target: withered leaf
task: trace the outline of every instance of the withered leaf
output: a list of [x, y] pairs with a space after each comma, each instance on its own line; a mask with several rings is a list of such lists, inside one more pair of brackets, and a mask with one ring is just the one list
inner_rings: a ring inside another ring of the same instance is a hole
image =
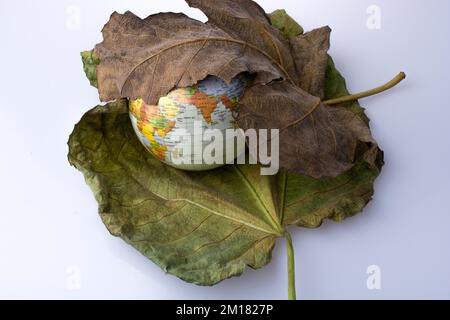
[[205, 24], [189, 18], [182, 14], [164, 13], [151, 16], [143, 20], [127, 11], [124, 15], [115, 12], [103, 30], [104, 41], [97, 45], [94, 52], [101, 61], [97, 68], [98, 87], [102, 102], [125, 97], [132, 99], [141, 98], [149, 104], [156, 104], [160, 97], [165, 96], [172, 88], [190, 86], [205, 78], [209, 75], [214, 75], [230, 82], [238, 73], [247, 72], [257, 75], [256, 81], [265, 83], [275, 79], [287, 77], [278, 62], [270, 57], [267, 53], [241, 39], [232, 37], [224, 31], [210, 24]]
[[[238, 74], [245, 72], [254, 75], [254, 83], [246, 92], [240, 104], [241, 114], [236, 118], [243, 129], [281, 129], [280, 162], [282, 167], [294, 172], [315, 177], [335, 177], [352, 167], [361, 143], [372, 143], [369, 129], [351, 121], [351, 116], [338, 108], [334, 110], [323, 105], [320, 100], [324, 96], [325, 72], [327, 67], [330, 29], [326, 27], [288, 39], [282, 32], [271, 25], [270, 20], [261, 7], [251, 0], [187, 0], [189, 5], [203, 10], [210, 20], [205, 24], [189, 18], [183, 14], [165, 13], [150, 16], [143, 20], [129, 12], [122, 14], [114, 13], [103, 29], [104, 41], [97, 45], [93, 53], [100, 62], [97, 67], [97, 81], [101, 100], [108, 101], [123, 98], [133, 99], [141, 98], [149, 104], [155, 104], [173, 88], [190, 86], [212, 74], [229, 82]], [[282, 21], [277, 27], [283, 28]]]
[[189, 5], [203, 11], [209, 19], [208, 23], [216, 26], [228, 33], [234, 38], [240, 39], [259, 48], [270, 56], [280, 64], [293, 82], [298, 83], [298, 80], [293, 60], [288, 42], [280, 31], [272, 26], [270, 19], [259, 5], [253, 1], [245, 0], [185, 0]]
[[313, 95], [323, 98], [324, 94], [325, 73], [326, 71], [328, 60], [328, 52], [330, 45], [330, 37], [331, 29], [328, 27], [323, 27], [295, 37], [290, 38], [290, 42], [292, 47], [292, 52], [295, 62], [297, 72], [300, 78], [299, 81], [301, 88]]
[[[358, 141], [344, 123], [336, 119], [327, 107], [323, 105], [320, 99], [309, 94], [297, 87], [285, 81], [265, 85], [258, 85], [248, 89], [241, 103], [241, 111], [237, 117], [238, 125], [245, 130], [250, 128], [263, 129], [279, 129], [279, 137], [280, 163], [284, 168], [288, 168], [292, 171], [318, 178], [329, 176], [335, 176], [351, 168]], [[349, 118], [353, 115], [347, 111], [341, 109], [341, 113], [349, 113]]]

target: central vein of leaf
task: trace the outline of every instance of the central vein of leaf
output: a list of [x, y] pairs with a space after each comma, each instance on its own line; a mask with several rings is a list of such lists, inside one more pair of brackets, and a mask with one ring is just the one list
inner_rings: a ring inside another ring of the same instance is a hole
[[284, 231], [278, 220], [272, 215], [270, 211], [265, 204], [261, 197], [247, 177], [237, 165], [236, 164], [235, 168], [238, 173], [242, 178], [255, 197], [257, 199], [270, 223], [274, 228], [278, 234], [278, 235], [282, 235]]

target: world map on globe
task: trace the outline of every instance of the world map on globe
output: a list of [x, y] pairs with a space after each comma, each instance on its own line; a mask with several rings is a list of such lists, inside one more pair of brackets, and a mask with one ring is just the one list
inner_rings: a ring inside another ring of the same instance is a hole
[[[202, 140], [201, 150], [191, 145], [191, 154], [183, 155], [180, 146], [180, 136], [190, 135], [193, 141], [198, 133], [195, 129], [195, 125], [201, 124], [201, 130], [213, 129], [222, 131], [225, 138], [225, 130], [237, 128], [236, 123], [233, 117], [233, 111], [235, 111], [248, 83], [248, 77], [244, 75], [239, 75], [232, 80], [230, 84], [215, 76], [209, 76], [192, 87], [179, 88], [175, 89], [166, 96], [159, 99], [158, 105], [148, 105], [141, 99], [130, 101], [129, 110], [132, 125], [137, 136], [146, 149], [158, 159], [176, 168], [195, 171], [212, 169], [221, 166], [224, 162], [217, 164], [208, 164], [201, 160], [195, 161], [202, 153], [208, 142]], [[187, 158], [191, 160], [183, 164], [177, 160], [181, 157]], [[237, 150], [237, 155], [244, 150]]]

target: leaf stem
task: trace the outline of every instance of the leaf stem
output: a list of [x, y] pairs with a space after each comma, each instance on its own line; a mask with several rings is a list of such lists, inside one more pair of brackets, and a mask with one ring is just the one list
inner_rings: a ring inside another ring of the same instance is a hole
[[288, 261], [288, 300], [296, 300], [295, 276], [295, 264], [294, 251], [293, 247], [292, 238], [289, 232], [285, 231], [284, 236], [286, 240], [286, 245]]
[[400, 72], [397, 76], [390, 81], [385, 84], [381, 86], [368, 91], [362, 92], [357, 94], [344, 96], [339, 98], [323, 101], [324, 105], [334, 105], [358, 100], [359, 99], [372, 96], [381, 93], [390, 89], [394, 87], [406, 78], [406, 74], [404, 72]]

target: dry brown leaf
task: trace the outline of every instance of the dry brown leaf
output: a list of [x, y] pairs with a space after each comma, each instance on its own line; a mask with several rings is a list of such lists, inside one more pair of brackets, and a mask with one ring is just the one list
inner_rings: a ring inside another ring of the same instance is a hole
[[[295, 172], [308, 175], [317, 178], [336, 176], [350, 168], [354, 161], [354, 156], [357, 145], [357, 139], [351, 130], [340, 121], [333, 116], [328, 107], [324, 106], [319, 98], [311, 95], [286, 81], [274, 83], [270, 85], [258, 85], [248, 89], [241, 103], [242, 110], [237, 117], [238, 124], [244, 130], [252, 128], [257, 129], [279, 129], [279, 137], [280, 163], [283, 167]], [[351, 113], [342, 109], [340, 113], [348, 113], [350, 118]]]
[[292, 45], [292, 54], [295, 60], [296, 69], [299, 76], [299, 84], [301, 88], [313, 95], [323, 98], [324, 94], [324, 87], [328, 57], [328, 52], [330, 45], [330, 37], [331, 29], [328, 27], [323, 27], [290, 39], [291, 47]]
[[142, 19], [129, 12], [122, 14], [114, 13], [103, 29], [104, 41], [96, 46], [93, 54], [100, 62], [97, 67], [98, 88], [102, 102], [123, 98], [134, 99], [141, 98], [149, 104], [154, 104], [174, 88], [190, 86], [212, 74], [229, 82], [237, 75], [245, 72], [253, 75], [253, 84], [246, 91], [240, 105], [240, 114], [236, 117], [242, 129], [280, 129], [280, 166], [290, 171], [318, 178], [337, 176], [352, 167], [360, 142], [376, 145], [367, 126], [353, 120], [349, 122], [349, 115], [344, 111], [332, 110], [321, 103], [324, 93], [325, 75], [327, 67], [330, 29], [326, 27], [289, 39], [271, 25], [269, 18], [260, 6], [249, 0], [187, 0], [189, 5], [201, 9], [210, 20], [205, 24], [181, 14], [163, 13]]
[[172, 88], [190, 86], [205, 78], [209, 75], [214, 75], [230, 82], [238, 73], [247, 72], [258, 75], [256, 81], [265, 83], [275, 79], [287, 77], [278, 63], [262, 50], [240, 39], [232, 38], [229, 34], [210, 24], [205, 24], [189, 18], [182, 14], [166, 13], [150, 16], [143, 20], [129, 12], [122, 14], [114, 13], [103, 30], [104, 41], [95, 47], [95, 54], [101, 61], [97, 68], [98, 87], [102, 101], [108, 101], [126, 97], [132, 99], [141, 98], [150, 104], [156, 104], [160, 97], [165, 96]]

